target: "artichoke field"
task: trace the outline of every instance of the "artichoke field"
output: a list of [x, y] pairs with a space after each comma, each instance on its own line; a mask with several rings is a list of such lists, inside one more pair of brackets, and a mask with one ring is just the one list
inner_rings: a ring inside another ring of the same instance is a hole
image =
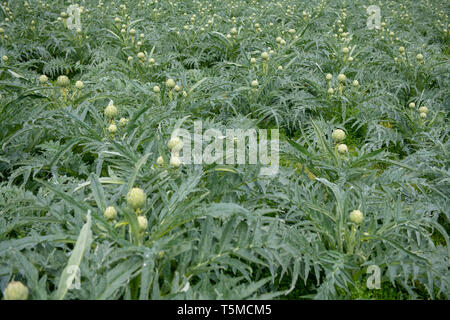
[[[444, 1], [280, 0], [103, 0], [5, 0], [0, 2], [0, 277], [0, 299], [448, 299], [450, 295], [450, 257], [448, 233], [450, 229], [449, 54], [450, 3]], [[222, 161], [185, 163], [186, 141], [172, 135], [178, 127], [194, 133], [198, 121], [204, 130], [279, 130], [279, 163], [275, 175], [260, 175], [262, 164], [230, 164]]]

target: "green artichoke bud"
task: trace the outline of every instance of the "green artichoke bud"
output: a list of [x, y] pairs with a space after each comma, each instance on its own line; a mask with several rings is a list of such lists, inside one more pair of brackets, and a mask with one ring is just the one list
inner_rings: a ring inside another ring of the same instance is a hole
[[119, 125], [123, 127], [126, 126], [129, 120], [126, 118], [121, 118], [119, 121]]
[[177, 168], [181, 165], [181, 161], [179, 157], [177, 156], [172, 156], [170, 160], [170, 165]]
[[107, 117], [112, 118], [114, 118], [117, 114], [118, 113], [117, 109], [114, 105], [112, 101], [110, 101], [110, 102], [106, 108], [104, 109], [104, 113]]
[[77, 89], [81, 90], [84, 86], [84, 83], [81, 81], [76, 81], [75, 85]]
[[104, 212], [104, 217], [108, 220], [115, 220], [117, 217], [117, 212], [115, 208], [116, 207], [110, 206], [109, 207], [108, 206]]
[[338, 147], [338, 152], [342, 154], [346, 153], [347, 151], [348, 153], [348, 148], [346, 144], [339, 144]]
[[363, 220], [363, 213], [359, 210], [354, 210], [350, 213], [349, 217], [351, 222], [354, 222], [356, 224], [360, 224]]
[[142, 208], [145, 204], [146, 200], [146, 196], [143, 190], [139, 188], [132, 188], [128, 193], [126, 197], [127, 201], [131, 208], [135, 209], [134, 210]]
[[27, 300], [29, 291], [27, 287], [25, 285], [18, 281], [13, 281], [8, 284], [4, 291], [4, 299], [7, 300]]
[[175, 87], [175, 85], [176, 85], [174, 80], [170, 78], [169, 78], [166, 83], [167, 87], [171, 89]]
[[110, 124], [108, 128], [109, 133], [114, 134], [117, 132], [117, 126], [114, 124]]
[[64, 75], [62, 75], [57, 78], [57, 83], [59, 86], [64, 87], [68, 86], [70, 83], [70, 81], [68, 77]]
[[148, 226], [148, 221], [146, 217], [142, 216], [138, 216], [138, 219], [139, 231], [141, 231], [141, 232], [146, 230]]
[[332, 139], [338, 142], [343, 141], [346, 137], [346, 135], [344, 131], [340, 129], [337, 129], [332, 132]]
[[180, 138], [176, 137], [174, 137], [170, 139], [167, 145], [169, 149], [175, 152], [179, 152], [182, 148], [183, 147], [183, 143]]
[[137, 56], [140, 60], [144, 60], [145, 58], [145, 53], [141, 52], [140, 51], [137, 55]]
[[48, 77], [45, 75], [41, 75], [39, 78], [39, 82], [42, 84], [46, 83], [48, 81]]
[[429, 111], [427, 107], [426, 106], [422, 106], [417, 110], [421, 113], [427, 113]]

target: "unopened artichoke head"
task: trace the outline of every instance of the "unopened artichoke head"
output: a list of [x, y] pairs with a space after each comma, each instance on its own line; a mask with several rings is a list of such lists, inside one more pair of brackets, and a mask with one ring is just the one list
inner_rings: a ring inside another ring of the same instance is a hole
[[183, 143], [181, 139], [177, 137], [172, 137], [169, 141], [167, 145], [170, 150], [174, 152], [178, 152], [182, 149], [183, 145]]

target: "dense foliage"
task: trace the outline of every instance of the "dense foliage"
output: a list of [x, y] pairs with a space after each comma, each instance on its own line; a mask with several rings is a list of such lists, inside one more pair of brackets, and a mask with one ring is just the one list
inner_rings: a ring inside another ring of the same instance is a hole
[[[335, 298], [447, 299], [450, 294], [448, 230], [450, 209], [449, 134], [449, 61], [448, 2], [437, 0], [368, 1], [354, 0], [269, 1], [243, 0], [114, 0], [108, 1], [2, 0], [0, 15], [0, 148], [0, 290], [2, 294], [11, 281], [20, 281], [29, 289], [28, 299], [160, 299]], [[190, 165], [171, 163], [167, 144], [176, 126], [192, 130], [195, 120], [203, 120], [203, 128], [278, 128], [280, 132], [280, 169], [276, 176], [259, 176], [259, 165], [196, 164]], [[381, 290], [366, 288], [367, 268], [373, 264], [381, 269]], [[380, 6], [381, 28], [369, 30], [367, 23], [369, 4]], [[82, 5], [81, 28], [72, 28], [67, 9], [70, 4]], [[69, 286], [74, 266], [79, 269], [80, 288]]]

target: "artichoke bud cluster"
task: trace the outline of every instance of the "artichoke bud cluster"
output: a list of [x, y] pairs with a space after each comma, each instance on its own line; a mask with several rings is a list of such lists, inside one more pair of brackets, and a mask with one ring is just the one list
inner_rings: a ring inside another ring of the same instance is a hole
[[421, 106], [418, 110], [420, 118], [425, 119], [427, 116], [429, 110], [428, 109], [426, 106]]
[[172, 137], [169, 141], [167, 145], [169, 149], [171, 152], [170, 165], [176, 168], [180, 167], [181, 163], [182, 165], [181, 160], [179, 156], [179, 152], [180, 152], [183, 146], [183, 142], [180, 138], [176, 137]]
[[175, 80], [171, 78], [170, 78], [166, 81], [166, 85], [169, 90], [169, 100], [172, 101], [173, 99], [173, 91], [178, 92], [181, 90], [181, 87], [177, 85], [176, 84]]
[[[126, 200], [129, 207], [134, 210], [137, 215], [138, 226], [140, 232], [144, 232], [148, 226], [148, 221], [145, 216], [141, 215], [142, 210], [146, 203], [146, 195], [144, 191], [140, 188], [135, 187], [128, 192], [126, 196]], [[116, 208], [113, 206], [109, 206], [104, 210], [103, 214], [105, 219], [109, 222], [116, 221], [118, 216]]]
[[127, 195], [126, 198], [128, 204], [138, 215], [137, 219], [138, 221], [139, 230], [140, 232], [144, 232], [148, 227], [148, 221], [146, 217], [142, 215], [140, 215], [142, 209], [145, 205], [146, 203], [146, 196], [145, 192], [141, 188], [137, 188], [135, 187], [130, 190]]
[[[117, 126], [114, 122], [114, 117], [116, 117], [118, 113], [117, 109], [114, 105], [113, 101], [111, 99], [108, 105], [104, 110], [104, 113], [106, 117], [110, 120], [110, 123], [108, 127], [107, 128], [108, 132], [112, 135], [114, 135], [117, 131], [118, 130]], [[119, 120], [119, 124], [122, 125], [123, 125], [124, 120], [123, 122], [122, 118], [120, 122]]]
[[[343, 53], [344, 61], [348, 61], [351, 62], [353, 61], [353, 57], [349, 56], [349, 55], [351, 48], [352, 47], [343, 47], [341, 51]], [[348, 36], [348, 32], [342, 34], [344, 38], [343, 39]]]
[[286, 45], [286, 41], [279, 36], [276, 38], [276, 44], [277, 42], [278, 46], [282, 46]]
[[343, 87], [344, 82], [347, 80], [347, 76], [346, 78], [345, 74], [339, 74], [337, 78], [339, 83], [339, 94], [342, 95]]

